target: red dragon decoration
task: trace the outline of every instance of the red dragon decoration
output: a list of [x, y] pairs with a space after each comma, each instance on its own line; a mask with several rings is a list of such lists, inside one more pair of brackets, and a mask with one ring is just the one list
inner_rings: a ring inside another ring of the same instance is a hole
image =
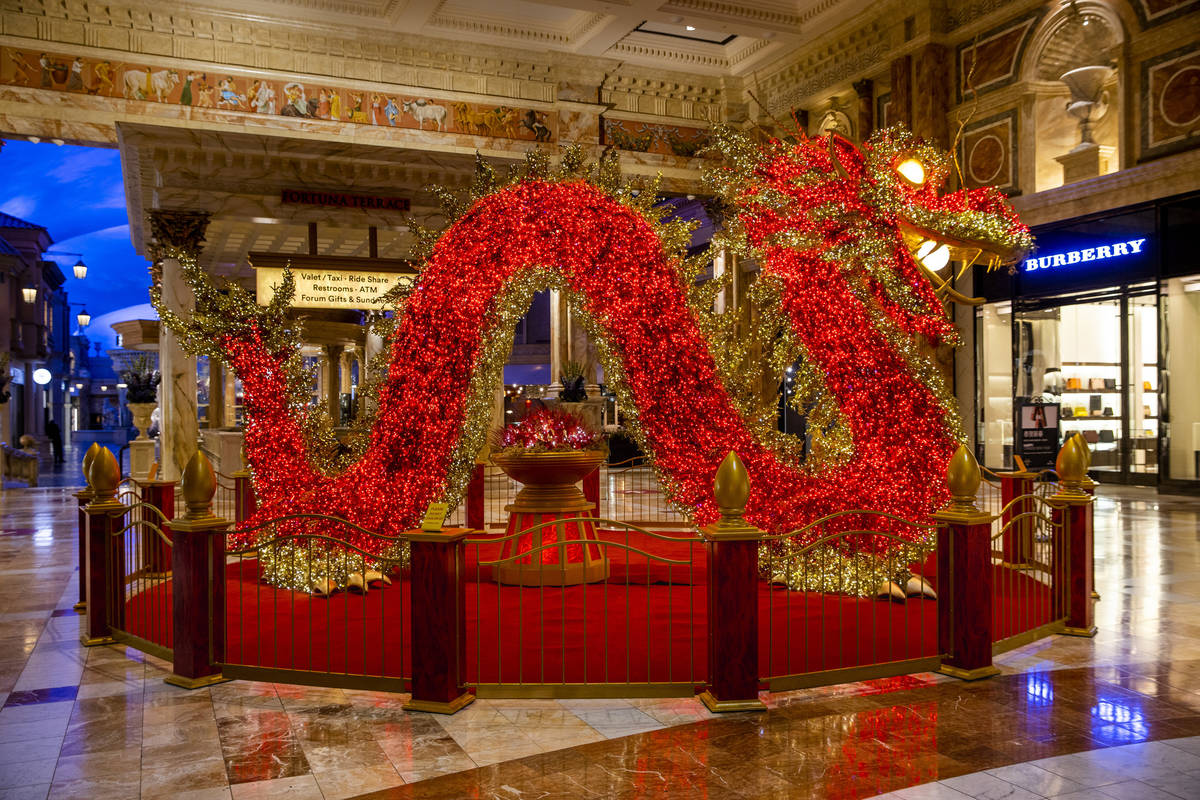
[[[254, 472], [259, 511], [244, 527], [284, 514], [315, 513], [341, 517], [388, 535], [414, 526], [430, 502], [459, 496], [489, 423], [491, 397], [512, 342], [512, 329], [536, 289], [564, 290], [598, 342], [607, 382], [615, 387], [672, 501], [702, 524], [718, 516], [711, 485], [720, 460], [732, 449], [740, 455], [752, 480], [746, 518], [771, 532], [786, 532], [836, 510], [871, 509], [922, 521], [947, 498], [941, 475], [962, 434], [954, 406], [927, 348], [959, 339], [942, 306], [951, 282], [937, 275], [938, 249], [965, 265], [981, 257], [992, 265], [1018, 258], [1031, 239], [1002, 195], [991, 189], [938, 193], [950, 170], [945, 156], [898, 130], [878, 134], [860, 149], [841, 137], [761, 142], [723, 128], [712, 137], [724, 157], [707, 178], [733, 213], [725, 242], [758, 260], [760, 296], [771, 296], [787, 358], [802, 365], [814, 417], [828, 422], [817, 434], [834, 443], [816, 463], [798, 464], [745, 418], [745, 406], [727, 389], [728, 375], [713, 352], [703, 313], [690, 304], [684, 258], [668, 245], [687, 239], [660, 221], [651, 190], [636, 192], [614, 179], [611, 159], [589, 168], [573, 153], [555, 174], [536, 156], [530, 168], [502, 186], [483, 168], [470, 200], [459, 204], [457, 217], [436, 239], [397, 317], [386, 378], [362, 456], [338, 472], [319, 468], [304, 430], [309, 413], [294, 390], [295, 341], [280, 337], [282, 293], [271, 310], [248, 312], [231, 324], [228, 308], [206, 308], [202, 272], [190, 268], [200, 301], [194, 318], [163, 317], [186, 332], [194, 345], [226, 360], [243, 382], [247, 455]], [[370, 553], [380, 545], [366, 535], [351, 540]], [[234, 535], [235, 543], [250, 545], [254, 535]]]

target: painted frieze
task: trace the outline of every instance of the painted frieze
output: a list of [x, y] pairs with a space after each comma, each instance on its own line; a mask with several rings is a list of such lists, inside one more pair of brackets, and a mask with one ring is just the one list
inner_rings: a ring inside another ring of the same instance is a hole
[[142, 63], [120, 62], [95, 57], [0, 47], [0, 84], [266, 116], [282, 116], [354, 124], [413, 129], [436, 133], [455, 133], [548, 143], [557, 139], [557, 116], [538, 109], [443, 100], [395, 91], [349, 88], [324, 82], [264, 78], [241, 75], [218, 68], [186, 69]]
[[603, 142], [622, 150], [692, 158], [701, 156], [701, 152], [708, 144], [708, 135], [705, 129], [663, 124], [657, 124], [604, 117], [603, 122]]

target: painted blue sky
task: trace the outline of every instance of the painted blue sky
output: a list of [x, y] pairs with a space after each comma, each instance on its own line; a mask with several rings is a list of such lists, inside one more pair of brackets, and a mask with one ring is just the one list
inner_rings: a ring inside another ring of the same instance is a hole
[[[111, 330], [99, 318], [127, 307], [148, 303], [148, 264], [132, 248], [126, 209], [119, 150], [10, 140], [0, 150], [0, 173], [3, 177], [0, 210], [45, 227], [55, 241], [50, 250], [81, 253], [89, 269], [85, 280], [74, 279], [71, 268], [77, 256], [53, 256], [68, 277], [66, 287], [71, 303], [83, 302], [95, 320], [86, 332], [90, 338], [103, 340], [105, 348], [114, 346]], [[113, 321], [127, 316], [113, 313]]]

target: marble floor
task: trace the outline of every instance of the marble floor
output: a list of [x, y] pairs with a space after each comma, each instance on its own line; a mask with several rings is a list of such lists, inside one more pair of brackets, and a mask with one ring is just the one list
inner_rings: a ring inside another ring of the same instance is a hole
[[162, 683], [167, 664], [123, 647], [81, 648], [79, 616], [70, 608], [76, 596], [74, 506], [65, 487], [0, 492], [0, 798], [143, 798], [546, 797], [1017, 797], [1197, 797], [1200, 775], [1200, 500], [1104, 486], [1096, 506], [1099, 635], [1093, 639], [1053, 637], [1003, 655], [999, 677], [970, 685], [928, 674], [768, 696], [768, 713], [713, 717], [696, 700], [481, 700], [452, 718], [403, 712], [401, 695], [238, 681], [188, 693]]

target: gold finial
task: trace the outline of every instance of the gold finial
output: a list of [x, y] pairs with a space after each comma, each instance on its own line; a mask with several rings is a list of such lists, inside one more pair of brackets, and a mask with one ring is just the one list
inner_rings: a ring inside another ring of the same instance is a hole
[[981, 473], [975, 457], [965, 445], [960, 445], [947, 466], [947, 483], [952, 496], [952, 507], [961, 510], [976, 510], [975, 503], [976, 494], [981, 481]]
[[720, 464], [714, 480], [714, 495], [724, 520], [736, 520], [742, 516], [749, 496], [750, 486], [748, 474], [742, 461], [734, 451], [730, 451]]
[[89, 484], [93, 491], [95, 500], [114, 500], [120, 480], [120, 468], [112, 451], [104, 447], [98, 447], [97, 451], [93, 456], [88, 471]]
[[216, 490], [216, 477], [209, 459], [198, 449], [189, 460], [184, 470], [181, 483], [183, 496], [187, 509], [186, 518], [191, 519], [211, 517], [211, 503]]
[[93, 442], [90, 447], [86, 451], [82, 461], [82, 469], [85, 480], [89, 488], [91, 488], [91, 480], [90, 471], [91, 465], [101, 447], [98, 442]]
[[1083, 494], [1082, 483], [1087, 471], [1087, 454], [1076, 436], [1069, 436], [1064, 442], [1057, 456], [1055, 468], [1065, 494]]

